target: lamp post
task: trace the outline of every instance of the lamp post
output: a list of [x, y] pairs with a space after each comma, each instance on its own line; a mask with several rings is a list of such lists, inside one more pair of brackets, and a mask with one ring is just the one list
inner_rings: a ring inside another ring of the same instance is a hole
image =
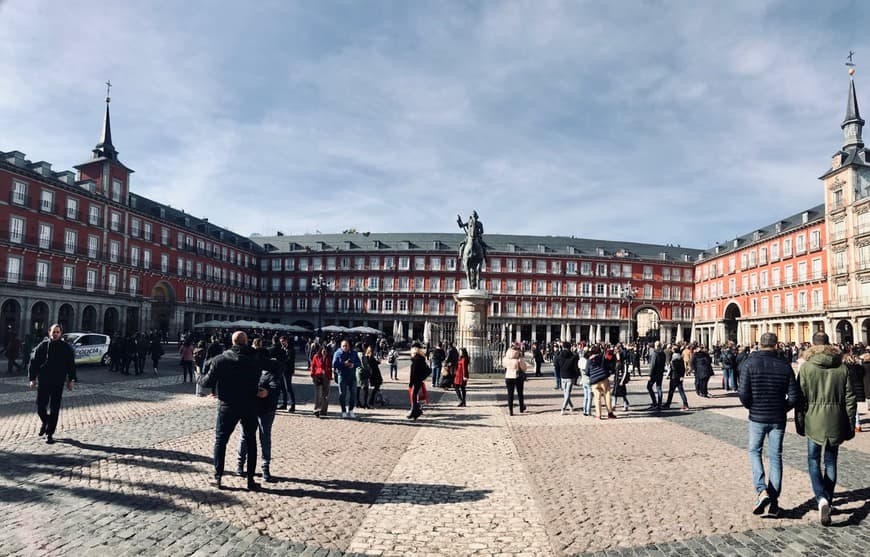
[[317, 292], [319, 300], [318, 311], [318, 324], [317, 331], [319, 339], [322, 339], [322, 319], [324, 300], [324, 295], [328, 292], [329, 288], [328, 282], [324, 278], [322, 273], [316, 278], [312, 279], [312, 286], [314, 291]]
[[631, 345], [632, 339], [632, 322], [631, 305], [632, 301], [636, 296], [637, 290], [631, 286], [631, 282], [629, 280], [623, 287], [620, 292], [622, 299], [626, 301], [627, 307], [627, 323], [628, 327], [627, 334], [627, 343]]

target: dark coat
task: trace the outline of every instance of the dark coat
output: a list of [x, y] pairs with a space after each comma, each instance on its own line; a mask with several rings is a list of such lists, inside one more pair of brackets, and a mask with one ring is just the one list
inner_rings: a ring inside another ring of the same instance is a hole
[[261, 369], [261, 373], [259, 381], [259, 387], [268, 390], [268, 395], [264, 398], [257, 398], [257, 411], [260, 416], [265, 415], [274, 414], [277, 406], [280, 388], [282, 382], [281, 373], [282, 365], [270, 357], [269, 352], [263, 348], [254, 350], [254, 357]]
[[578, 364], [579, 356], [575, 353], [568, 349], [562, 349], [556, 356], [554, 360], [554, 364], [558, 372], [561, 379], [570, 379], [572, 380], [579, 377], [579, 371]]
[[695, 372], [695, 376], [699, 381], [714, 376], [712, 365], [711, 356], [705, 351], [699, 351], [692, 356], [691, 365]]
[[799, 404], [800, 391], [791, 366], [778, 357], [774, 350], [760, 350], [751, 354], [743, 364], [739, 389], [739, 398], [744, 407], [749, 408], [749, 420], [758, 423], [768, 423], [785, 424], [787, 412]]
[[68, 343], [62, 340], [44, 340], [37, 346], [34, 358], [30, 361], [29, 376], [30, 381], [38, 380], [40, 384], [47, 386], [63, 385], [67, 381], [76, 381], [75, 351]]
[[855, 363], [853, 364], [847, 364], [847, 368], [849, 379], [857, 401], [862, 402], [866, 400], [866, 394], [864, 384], [864, 377], [866, 370], [864, 366], [860, 363]]
[[207, 373], [202, 376], [198, 382], [200, 386], [207, 388], [215, 388], [217, 397], [222, 405], [227, 406], [236, 412], [242, 413], [255, 411], [257, 407], [257, 395], [261, 374], [262, 361], [257, 358], [252, 348], [245, 346], [233, 346], [232, 348], [206, 362]]
[[663, 351], [658, 349], [651, 352], [649, 358], [650, 362], [649, 379], [660, 383], [663, 379], [666, 363], [666, 357]]
[[409, 387], [412, 387], [423, 384], [430, 375], [431, 371], [424, 356], [420, 353], [416, 353], [411, 357], [411, 361], [409, 379]]
[[600, 354], [596, 354], [588, 360], [587, 372], [589, 376], [590, 385], [596, 384], [608, 379], [610, 375], [610, 371], [602, 365], [602, 358]]

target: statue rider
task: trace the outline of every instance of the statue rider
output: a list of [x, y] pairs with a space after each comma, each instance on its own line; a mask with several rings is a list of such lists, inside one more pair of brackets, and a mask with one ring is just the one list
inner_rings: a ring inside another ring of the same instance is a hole
[[[466, 238], [460, 243], [459, 250], [460, 258], [467, 272], [467, 276], [470, 288], [478, 288], [480, 265], [486, 260], [487, 254], [487, 246], [483, 239], [483, 226], [475, 209], [466, 223], [463, 223], [460, 215], [457, 215], [457, 222], [459, 227], [464, 229], [466, 233]], [[469, 261], [476, 248], [480, 255], [480, 261], [474, 262]], [[465, 248], [470, 242], [471, 248], [468, 254], [465, 254]]]

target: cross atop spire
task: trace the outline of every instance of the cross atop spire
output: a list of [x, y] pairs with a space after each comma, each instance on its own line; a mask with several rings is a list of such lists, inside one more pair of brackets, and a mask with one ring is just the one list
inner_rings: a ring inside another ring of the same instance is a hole
[[106, 158], [112, 160], [118, 160], [118, 153], [112, 143], [109, 105], [110, 101], [109, 91], [112, 86], [110, 80], [105, 83], [107, 87], [106, 106], [100, 141], [93, 150], [94, 158]]

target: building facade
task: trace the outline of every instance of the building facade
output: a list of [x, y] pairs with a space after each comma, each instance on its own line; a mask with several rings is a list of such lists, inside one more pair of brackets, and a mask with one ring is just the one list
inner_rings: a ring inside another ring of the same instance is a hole
[[[666, 246], [554, 237], [486, 235], [490, 248], [481, 287], [492, 295], [489, 320], [491, 339], [555, 340], [559, 339], [623, 341], [640, 337], [672, 339], [689, 334], [693, 308], [693, 262], [700, 250]], [[260, 297], [266, 301], [265, 318], [316, 328], [324, 315], [332, 325], [373, 327], [394, 335], [413, 338], [453, 338], [456, 316], [455, 292], [468, 286], [457, 255], [464, 234], [339, 234], [329, 235], [254, 237], [266, 254], [261, 259]], [[322, 276], [329, 289], [320, 293], [311, 286]], [[631, 284], [632, 299], [625, 294]]]
[[184, 213], [130, 192], [131, 170], [122, 164], [112, 143], [108, 99], [101, 138], [90, 159], [76, 167], [78, 172], [54, 172], [48, 162], [30, 162], [21, 151], [0, 152], [0, 221], [8, 224], [0, 233], [0, 259], [6, 267], [0, 281], [0, 318], [3, 340], [13, 331], [20, 336], [30, 332], [40, 334], [53, 322], [58, 322], [67, 330], [101, 331], [111, 334], [137, 330], [158, 329], [174, 333], [181, 329], [190, 329], [196, 321], [212, 318], [252, 318], [260, 305], [256, 292], [258, 261], [262, 251], [256, 243]]

